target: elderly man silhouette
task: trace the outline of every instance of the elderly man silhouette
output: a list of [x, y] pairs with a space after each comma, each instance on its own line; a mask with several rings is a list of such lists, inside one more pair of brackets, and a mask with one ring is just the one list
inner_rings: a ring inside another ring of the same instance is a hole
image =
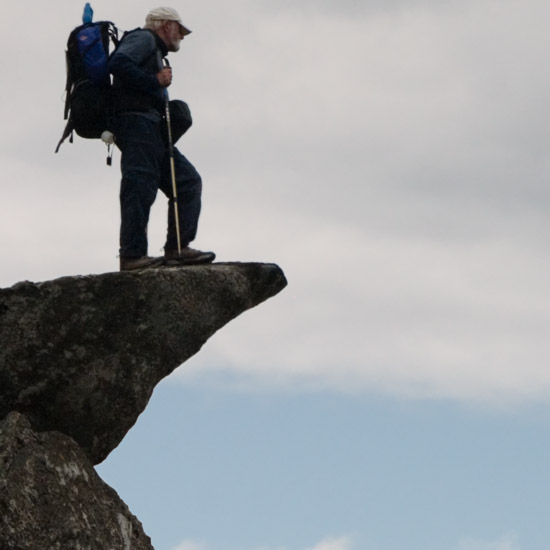
[[[175, 146], [171, 156], [164, 117], [168, 98], [167, 89], [172, 82], [172, 70], [162, 62], [170, 52], [176, 52], [180, 49], [181, 41], [192, 32], [184, 25], [180, 16], [173, 8], [161, 7], [149, 11], [144, 26], [126, 34], [109, 62], [109, 69], [113, 76], [115, 115], [113, 127], [117, 146], [121, 152], [121, 167], [122, 177], [120, 193], [121, 218], [120, 237], [120, 271], [126, 271], [167, 265], [172, 266], [212, 262], [216, 254], [193, 249], [189, 245], [196, 237], [201, 207], [202, 181], [198, 172]], [[150, 211], [159, 189], [168, 197], [168, 225], [164, 256], [152, 257], [148, 255], [147, 229]], [[171, 157], [174, 163], [172, 172]]]

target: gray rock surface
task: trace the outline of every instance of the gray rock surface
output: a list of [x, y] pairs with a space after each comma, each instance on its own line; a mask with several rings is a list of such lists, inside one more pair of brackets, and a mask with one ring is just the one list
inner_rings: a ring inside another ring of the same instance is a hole
[[141, 524], [130, 512], [117, 493], [100, 479], [87, 456], [72, 439], [58, 432], [35, 433], [26, 418], [15, 411], [0, 422], [0, 550], [152, 550], [151, 540], [144, 532]]
[[145, 408], [157, 383], [199, 350], [209, 337], [237, 315], [276, 294], [287, 285], [282, 269], [273, 264], [247, 263], [218, 263], [209, 265], [74, 277], [66, 277], [37, 284], [24, 282], [0, 291], [0, 420], [13, 410], [24, 413], [36, 431], [58, 431], [74, 439], [94, 464], [101, 462], [117, 446]]

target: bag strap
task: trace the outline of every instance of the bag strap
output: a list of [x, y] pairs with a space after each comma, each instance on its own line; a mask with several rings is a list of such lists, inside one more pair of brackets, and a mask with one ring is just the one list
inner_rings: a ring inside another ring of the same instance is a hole
[[66, 138], [70, 136], [70, 140], [69, 138], [70, 143], [73, 143], [73, 133], [74, 127], [73, 122], [70, 118], [66, 125], [61, 138], [57, 145], [56, 150], [55, 148], [55, 153], [58, 153], [60, 147], [65, 140]]

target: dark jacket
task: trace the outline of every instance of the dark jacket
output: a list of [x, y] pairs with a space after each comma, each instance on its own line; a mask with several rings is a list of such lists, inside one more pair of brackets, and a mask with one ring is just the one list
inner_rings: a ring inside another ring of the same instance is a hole
[[139, 28], [125, 34], [120, 43], [112, 55], [109, 64], [109, 70], [113, 77], [116, 111], [138, 111], [143, 112], [152, 111], [163, 112], [165, 101], [165, 89], [161, 87], [155, 75], [163, 68], [162, 59], [167, 55], [168, 51], [162, 39], [155, 33], [149, 30]]

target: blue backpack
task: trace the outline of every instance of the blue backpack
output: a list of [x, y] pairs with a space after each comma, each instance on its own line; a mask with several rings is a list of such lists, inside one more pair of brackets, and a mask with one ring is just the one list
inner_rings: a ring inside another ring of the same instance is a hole
[[115, 49], [118, 44], [118, 28], [110, 21], [91, 22], [91, 12], [88, 17], [88, 21], [76, 28], [70, 33], [67, 44], [66, 57], [67, 74], [64, 119], [68, 121], [55, 151], [57, 153], [62, 143], [68, 136], [73, 142], [73, 132], [84, 138], [100, 138], [103, 132], [110, 129], [110, 121], [112, 117], [112, 98], [111, 81], [108, 68], [111, 43]]

